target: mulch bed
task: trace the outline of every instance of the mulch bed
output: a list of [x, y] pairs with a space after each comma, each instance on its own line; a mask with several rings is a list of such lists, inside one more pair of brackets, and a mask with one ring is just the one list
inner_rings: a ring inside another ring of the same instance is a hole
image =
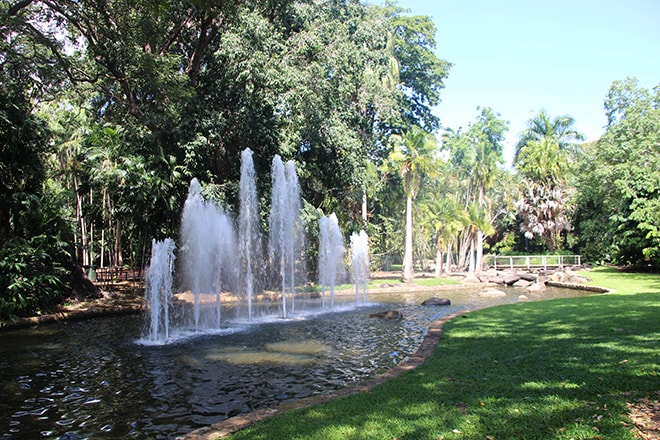
[[630, 412], [629, 416], [636, 429], [638, 437], [644, 440], [660, 440], [660, 400], [657, 399], [660, 397], [660, 391], [656, 391], [655, 396], [641, 399], [634, 404], [629, 405]]
[[18, 318], [14, 320], [0, 322], [0, 330], [23, 328], [44, 324], [63, 321], [75, 321], [99, 317], [114, 316], [140, 313], [143, 309], [144, 297], [144, 289], [140, 282], [122, 282], [113, 284], [111, 291], [103, 291], [99, 298], [89, 299], [80, 301], [72, 300], [59, 306], [48, 313], [35, 316]]

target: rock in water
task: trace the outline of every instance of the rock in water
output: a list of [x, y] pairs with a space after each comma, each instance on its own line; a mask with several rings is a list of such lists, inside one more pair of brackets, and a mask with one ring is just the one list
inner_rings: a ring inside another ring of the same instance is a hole
[[403, 314], [400, 311], [396, 310], [389, 310], [387, 311], [379, 312], [367, 315], [369, 316], [367, 317], [372, 317], [384, 319], [389, 320], [399, 320], [403, 318]]
[[446, 298], [433, 297], [428, 299], [427, 299], [421, 303], [421, 305], [428, 306], [446, 306], [451, 304], [450, 300]]

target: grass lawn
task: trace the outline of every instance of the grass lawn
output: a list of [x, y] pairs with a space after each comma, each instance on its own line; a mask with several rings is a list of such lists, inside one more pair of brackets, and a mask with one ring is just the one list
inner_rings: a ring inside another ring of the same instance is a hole
[[414, 281], [415, 284], [422, 286], [433, 286], [454, 285], [458, 285], [462, 283], [456, 279], [448, 278], [416, 278]]
[[634, 439], [625, 404], [660, 392], [660, 275], [623, 273], [599, 269], [586, 273], [596, 284], [616, 289], [618, 293], [538, 302], [520, 303], [476, 311], [456, 318], [444, 325], [445, 332], [433, 355], [422, 365], [365, 393], [333, 400], [327, 404], [286, 413], [251, 426], [233, 435], [232, 439], [534, 439]]
[[633, 294], [637, 293], [650, 292], [660, 293], [660, 275], [652, 273], [640, 273], [622, 272], [616, 268], [607, 266], [601, 266], [589, 271], [580, 272], [581, 275], [592, 280], [589, 284], [610, 288], [620, 293]]

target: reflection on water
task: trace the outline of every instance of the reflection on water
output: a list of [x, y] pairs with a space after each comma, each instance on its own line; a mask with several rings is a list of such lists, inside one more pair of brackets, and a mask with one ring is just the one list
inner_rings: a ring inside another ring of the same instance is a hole
[[[509, 288], [506, 298], [480, 297], [476, 291], [443, 292], [439, 295], [452, 299], [452, 307], [423, 307], [418, 304], [433, 293], [371, 295], [372, 304], [357, 309], [239, 327], [223, 334], [199, 336], [163, 346], [147, 346], [135, 343], [140, 334], [141, 319], [137, 317], [108, 318], [52, 325], [0, 333], [0, 383], [3, 393], [0, 403], [0, 433], [2, 439], [51, 438], [170, 438], [235, 415], [278, 404], [283, 401], [331, 391], [378, 374], [406, 360], [417, 348], [431, 322], [443, 316], [473, 307], [516, 301], [520, 292]], [[370, 313], [395, 308], [405, 316], [402, 321], [388, 321], [366, 317]], [[550, 297], [575, 296], [577, 292], [552, 289], [543, 294]]]

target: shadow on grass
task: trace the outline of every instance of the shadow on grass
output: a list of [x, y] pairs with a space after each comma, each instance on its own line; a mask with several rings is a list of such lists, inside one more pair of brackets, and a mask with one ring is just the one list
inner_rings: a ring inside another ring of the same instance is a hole
[[626, 403], [660, 390], [658, 345], [660, 308], [657, 294], [584, 297], [497, 307], [471, 313], [445, 324], [445, 334], [432, 356], [421, 366], [368, 392], [308, 409], [284, 414], [238, 433], [232, 438], [343, 439], [452, 439], [517, 438], [521, 439], [584, 438], [635, 439], [626, 423]]

